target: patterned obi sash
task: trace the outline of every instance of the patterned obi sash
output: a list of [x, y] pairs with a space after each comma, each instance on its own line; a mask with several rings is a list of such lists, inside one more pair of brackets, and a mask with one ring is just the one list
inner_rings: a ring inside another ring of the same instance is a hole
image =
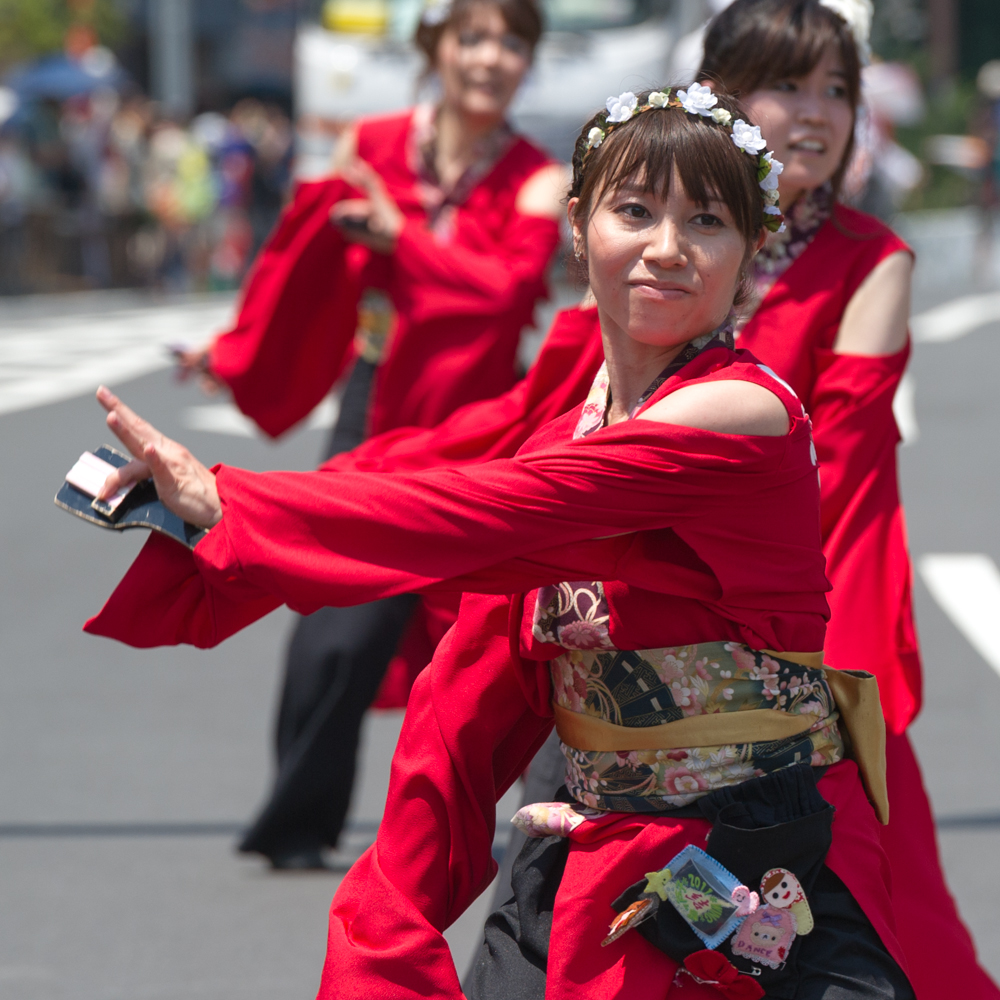
[[[557, 727], [567, 763], [567, 788], [576, 801], [595, 808], [623, 812], [661, 812], [688, 805], [712, 790], [736, 784], [800, 762], [826, 767], [846, 756], [835, 703], [822, 669], [814, 669], [735, 642], [708, 642], [689, 646], [635, 651], [608, 649], [568, 650], [551, 661]], [[722, 732], [745, 742], [676, 746], [679, 741], [699, 744]], [[724, 721], [717, 716], [744, 713], [743, 718]], [[635, 749], [645, 735], [652, 748]], [[631, 738], [622, 729], [645, 729]]]

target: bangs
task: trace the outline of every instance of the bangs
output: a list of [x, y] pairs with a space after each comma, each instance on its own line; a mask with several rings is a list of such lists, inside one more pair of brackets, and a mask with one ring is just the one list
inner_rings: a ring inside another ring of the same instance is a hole
[[[665, 200], [669, 196], [675, 168], [687, 197], [703, 207], [718, 199], [728, 207], [736, 227], [747, 241], [754, 241], [763, 224], [762, 202], [756, 176], [756, 157], [749, 156], [735, 145], [726, 129], [704, 118], [692, 116], [679, 109], [648, 110], [624, 127], [613, 131], [594, 153], [593, 162], [589, 163], [579, 196], [587, 211], [609, 193], [629, 184]], [[719, 100], [737, 118], [747, 116], [733, 102]]]
[[804, 77], [813, 71], [827, 49], [832, 47], [840, 56], [845, 76], [844, 82], [851, 104], [857, 106], [860, 94], [860, 60], [855, 42], [847, 25], [839, 16], [816, 0], [738, 0], [713, 20], [705, 40], [705, 56], [697, 78], [713, 80], [734, 94], [745, 95], [782, 79]]

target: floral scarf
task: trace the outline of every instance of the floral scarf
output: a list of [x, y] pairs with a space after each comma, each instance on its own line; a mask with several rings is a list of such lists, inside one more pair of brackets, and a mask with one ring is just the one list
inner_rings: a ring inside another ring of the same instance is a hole
[[767, 294], [779, 278], [808, 247], [819, 231], [831, 216], [834, 204], [832, 188], [829, 183], [802, 195], [785, 214], [785, 232], [769, 234], [767, 241], [754, 260], [754, 291], [752, 299], [739, 309], [739, 317], [736, 325], [737, 331], [741, 330], [755, 313]]
[[410, 166], [417, 178], [417, 190], [428, 217], [428, 225], [437, 235], [446, 237], [451, 231], [455, 209], [466, 201], [474, 188], [508, 150], [516, 138], [509, 124], [504, 122], [477, 142], [473, 152], [473, 161], [450, 188], [445, 188], [438, 175], [436, 165], [437, 142], [436, 107], [430, 104], [420, 104], [414, 112], [408, 146], [408, 155]]

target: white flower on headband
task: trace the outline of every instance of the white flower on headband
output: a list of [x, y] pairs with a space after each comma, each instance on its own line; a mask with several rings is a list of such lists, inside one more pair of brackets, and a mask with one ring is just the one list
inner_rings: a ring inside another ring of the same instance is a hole
[[851, 32], [858, 50], [862, 63], [867, 64], [870, 60], [870, 50], [869, 39], [874, 10], [872, 0], [819, 0], [820, 4], [838, 15], [847, 25]]
[[783, 171], [784, 167], [781, 161], [773, 160], [773, 152], [768, 152], [764, 157], [764, 161], [769, 165], [769, 171], [760, 182], [760, 188], [766, 192], [776, 191], [778, 187], [778, 177]]
[[421, 22], [427, 25], [434, 26], [444, 23], [450, 17], [452, 5], [452, 0], [427, 0], [421, 15]]
[[751, 126], [741, 119], [737, 119], [733, 124], [732, 140], [736, 146], [751, 155], [757, 155], [766, 145], [766, 141], [762, 138], [759, 126]]
[[716, 107], [712, 109], [711, 116], [714, 121], [728, 127], [732, 119], [731, 113], [725, 109]]
[[624, 92], [616, 98], [608, 97], [606, 104], [608, 113], [607, 122], [612, 123], [620, 123], [629, 120], [632, 116], [637, 106], [637, 98], [633, 92]]
[[782, 215], [781, 211], [777, 206], [768, 205], [763, 210], [765, 214], [772, 215]]
[[647, 101], [650, 106], [656, 108], [664, 108], [667, 106], [669, 99], [669, 92], [659, 91], [661, 92], [654, 92], [649, 95]]
[[588, 148], [598, 148], [605, 139], [605, 132], [599, 128], [595, 126], [588, 132]]
[[712, 115], [711, 109], [718, 103], [718, 99], [709, 87], [694, 83], [686, 90], [677, 90], [677, 96], [681, 103], [684, 110], [690, 114], [696, 114], [708, 117]]

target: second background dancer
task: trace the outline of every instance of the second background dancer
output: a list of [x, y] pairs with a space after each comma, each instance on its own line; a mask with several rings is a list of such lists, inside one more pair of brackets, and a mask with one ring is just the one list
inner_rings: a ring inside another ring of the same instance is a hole
[[[432, 427], [461, 405], [502, 393], [514, 383], [518, 341], [546, 290], [545, 273], [558, 245], [564, 170], [510, 127], [505, 115], [531, 63], [543, 27], [534, 0], [459, 0], [427, 10], [414, 39], [439, 85], [441, 99], [392, 116], [361, 120], [339, 142], [331, 180], [302, 185], [249, 276], [236, 326], [185, 362], [228, 386], [239, 408], [271, 435], [280, 434], [307, 415], [329, 390], [341, 370], [354, 360], [326, 457], [354, 448], [367, 437], [402, 426]], [[453, 618], [454, 597], [424, 600], [403, 595], [352, 608], [327, 608], [298, 621], [289, 648], [277, 725], [278, 773], [269, 799], [241, 844], [241, 851], [263, 853], [278, 869], [323, 867], [323, 848], [336, 846], [349, 806], [361, 720], [397, 650], [406, 660], [402, 675], [420, 670]], [[382, 700], [383, 707], [406, 705], [406, 685]]]

